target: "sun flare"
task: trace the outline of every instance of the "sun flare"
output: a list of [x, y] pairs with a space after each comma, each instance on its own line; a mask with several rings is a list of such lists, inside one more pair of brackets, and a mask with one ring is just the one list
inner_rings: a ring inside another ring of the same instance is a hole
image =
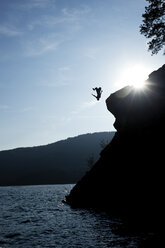
[[123, 87], [127, 85], [133, 86], [136, 89], [144, 89], [145, 85], [145, 79], [146, 81], [150, 72], [149, 68], [146, 67], [142, 65], [132, 65], [134, 66], [129, 66], [122, 71], [120, 75], [120, 79], [118, 81], [118, 86]]

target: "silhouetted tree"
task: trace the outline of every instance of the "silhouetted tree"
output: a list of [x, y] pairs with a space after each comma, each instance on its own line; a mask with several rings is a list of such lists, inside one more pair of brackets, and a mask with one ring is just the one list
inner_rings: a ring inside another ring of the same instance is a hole
[[100, 146], [103, 150], [109, 143], [109, 141], [107, 140], [102, 139], [100, 142]]
[[90, 170], [94, 164], [94, 157], [93, 153], [91, 154], [90, 154], [87, 160], [87, 163]]
[[[150, 3], [149, 4], [149, 5], [145, 7], [145, 12], [146, 13], [142, 14], [143, 19], [143, 23], [140, 27], [140, 33], [144, 35], [146, 37], [150, 39], [151, 40], [147, 43], [148, 45], [148, 50], [152, 52], [152, 56], [154, 54], [156, 54], [162, 49], [165, 44], [165, 0], [145, 0]], [[165, 52], [164, 50], [164, 54], [165, 56]]]

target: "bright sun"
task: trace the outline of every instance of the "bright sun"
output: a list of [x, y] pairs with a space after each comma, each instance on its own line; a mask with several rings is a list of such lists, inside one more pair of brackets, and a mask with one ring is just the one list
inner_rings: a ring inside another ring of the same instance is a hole
[[130, 85], [136, 88], [136, 89], [140, 89], [144, 88], [145, 84], [145, 80], [147, 79], [150, 72], [149, 68], [145, 67], [142, 65], [132, 65], [134, 66], [129, 66], [121, 72], [120, 79], [118, 81], [119, 83], [117, 84], [121, 87], [123, 87], [127, 85]]

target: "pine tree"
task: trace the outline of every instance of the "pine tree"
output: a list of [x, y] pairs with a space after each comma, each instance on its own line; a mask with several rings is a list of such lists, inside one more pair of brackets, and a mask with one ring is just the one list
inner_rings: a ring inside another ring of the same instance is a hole
[[[143, 23], [140, 27], [140, 33], [144, 35], [147, 38], [151, 40], [147, 43], [148, 45], [148, 50], [151, 51], [152, 55], [156, 54], [162, 49], [165, 44], [165, 0], [145, 0], [150, 3], [149, 4], [149, 5], [145, 7], [145, 12], [146, 13], [142, 14], [143, 19]], [[165, 56], [165, 52], [164, 50], [164, 54]]]

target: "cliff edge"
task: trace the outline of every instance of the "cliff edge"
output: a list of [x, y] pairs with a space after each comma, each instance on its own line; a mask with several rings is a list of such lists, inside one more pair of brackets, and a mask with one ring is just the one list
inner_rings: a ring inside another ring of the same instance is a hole
[[128, 86], [110, 95], [106, 101], [108, 110], [114, 115], [116, 119], [114, 125], [117, 131], [113, 139], [100, 154], [100, 158], [95, 164], [93, 168], [79, 181], [66, 198], [66, 202], [73, 207], [92, 208], [106, 211], [112, 215], [127, 218], [141, 222], [146, 223], [151, 227], [158, 227], [163, 220], [164, 204], [164, 172], [163, 168], [164, 154], [165, 126], [165, 64], [159, 69], [151, 73], [146, 81], [146, 87], [142, 90], [135, 90], [132, 86]]

